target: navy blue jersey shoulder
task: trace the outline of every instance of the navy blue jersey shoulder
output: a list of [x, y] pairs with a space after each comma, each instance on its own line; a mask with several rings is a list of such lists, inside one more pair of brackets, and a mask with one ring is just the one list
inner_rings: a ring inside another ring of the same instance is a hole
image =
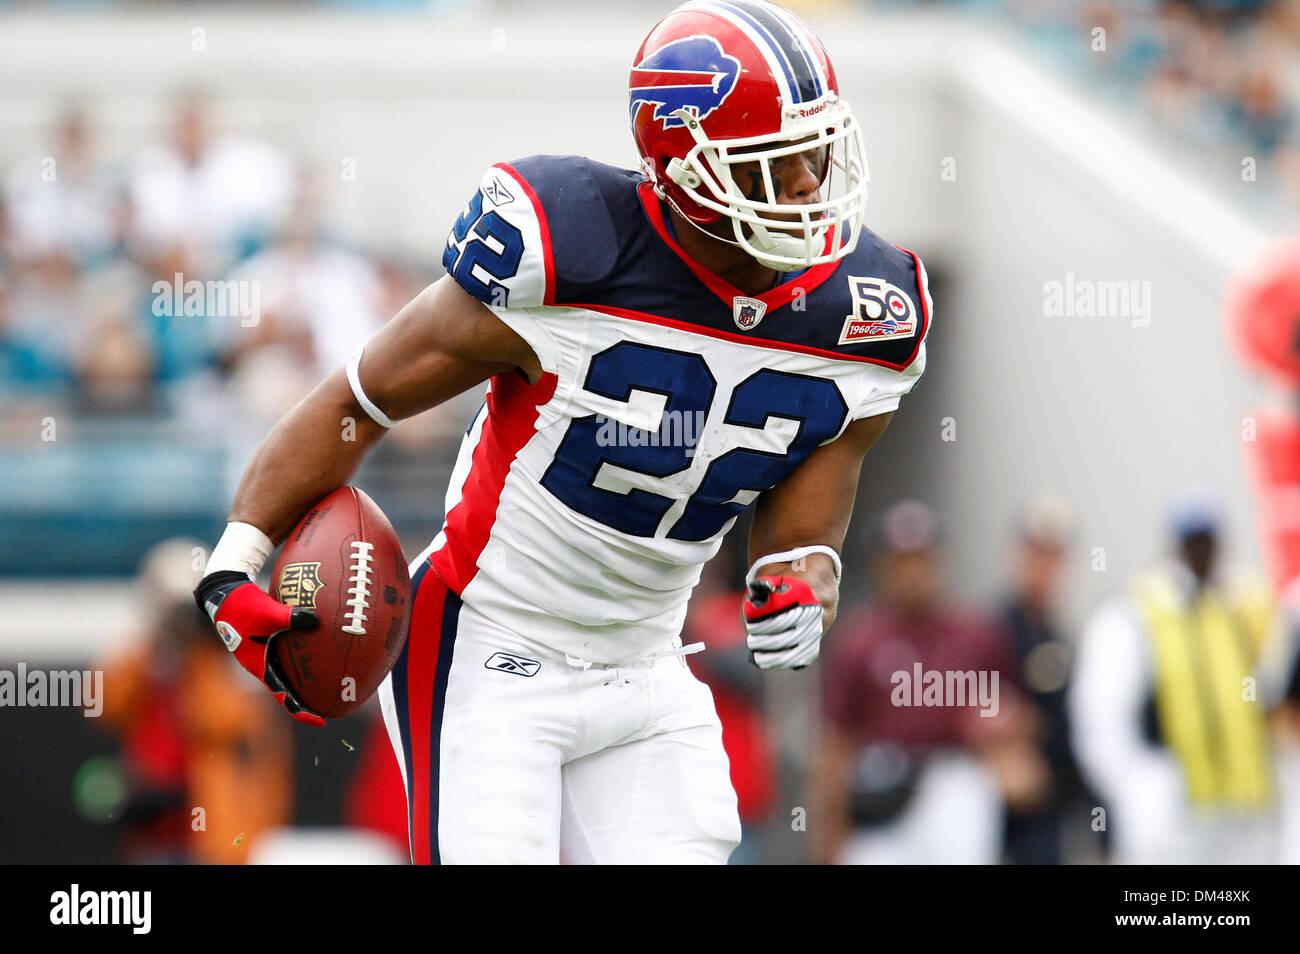
[[811, 348], [899, 368], [906, 367], [915, 356], [928, 325], [928, 304], [914, 257], [864, 228], [855, 250], [832, 269], [813, 269], [785, 277], [783, 284], [803, 292], [795, 296], [767, 294], [776, 301], [752, 330], [742, 331], [735, 322], [733, 304], [703, 282], [660, 235], [647, 214], [638, 191], [645, 178], [641, 174], [576, 156], [535, 156], [509, 163], [535, 192], [550, 233], [556, 304], [588, 305], [668, 319], [748, 339]]
[[574, 291], [604, 282], [614, 270], [619, 257], [619, 237], [630, 214], [637, 211], [636, 186], [642, 179], [641, 174], [574, 155], [537, 155], [508, 163], [528, 184], [537, 196], [549, 230], [557, 301], [572, 300]]
[[896, 246], [864, 227], [854, 250], [837, 264], [834, 274], [807, 296], [807, 313], [818, 316], [815, 333], [822, 347], [902, 369], [911, 363], [927, 333], [931, 308], [919, 258]]

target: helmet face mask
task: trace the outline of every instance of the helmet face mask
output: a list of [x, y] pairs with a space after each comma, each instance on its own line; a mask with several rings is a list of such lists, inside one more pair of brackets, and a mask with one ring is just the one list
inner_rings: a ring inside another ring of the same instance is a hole
[[[758, 0], [704, 0], [685, 4], [657, 23], [638, 52], [631, 78], [632, 125], [644, 168], [658, 194], [685, 218], [711, 236], [738, 246], [767, 268], [788, 271], [836, 261], [854, 250], [864, 220], [868, 178], [864, 144], [857, 121], [836, 90], [833, 68], [815, 35], [788, 11]], [[775, 167], [807, 154], [821, 185], [810, 203], [784, 194]], [[725, 218], [731, 229], [713, 228]]]
[[[765, 266], [784, 272], [838, 260], [856, 247], [867, 196], [868, 172], [861, 133], [847, 106], [832, 96], [826, 107], [804, 131], [797, 126], [777, 137], [769, 135], [713, 141], [703, 134], [702, 125], [692, 119], [685, 124], [697, 140], [684, 158], [668, 163], [668, 176], [699, 206], [730, 220], [735, 243]], [[782, 202], [782, 192], [772, 168], [781, 159], [820, 151], [819, 200], [811, 203]], [[745, 166], [751, 181], [757, 179], [762, 189], [746, 191], [736, 175]]]

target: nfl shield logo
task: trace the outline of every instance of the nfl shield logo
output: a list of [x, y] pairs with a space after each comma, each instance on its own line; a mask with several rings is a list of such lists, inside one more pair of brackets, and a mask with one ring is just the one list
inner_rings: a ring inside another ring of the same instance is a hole
[[766, 308], [766, 304], [758, 300], [740, 296], [733, 298], [733, 318], [736, 325], [743, 331], [749, 331], [756, 327], [763, 318]]
[[288, 605], [316, 609], [316, 592], [324, 585], [319, 576], [320, 562], [290, 563], [283, 568], [278, 584], [276, 596], [279, 601]]

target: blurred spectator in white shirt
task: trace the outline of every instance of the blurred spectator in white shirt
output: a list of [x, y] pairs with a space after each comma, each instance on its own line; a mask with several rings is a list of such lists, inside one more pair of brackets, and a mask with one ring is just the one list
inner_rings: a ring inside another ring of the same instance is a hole
[[119, 190], [113, 175], [95, 157], [85, 116], [77, 107], [69, 107], [59, 119], [51, 150], [47, 155], [31, 155], [14, 163], [5, 179], [4, 190], [10, 222], [6, 249], [16, 260], [27, 262], [60, 253], [81, 264], [93, 264], [96, 258], [108, 251], [114, 240], [114, 211]]
[[364, 257], [329, 240], [323, 227], [318, 184], [305, 174], [297, 179], [290, 216], [263, 250], [237, 265], [223, 280], [236, 282], [258, 305], [252, 321], [238, 316], [222, 316], [213, 323], [225, 367], [230, 371], [232, 395], [251, 431], [264, 431], [327, 374], [344, 363], [352, 351], [378, 330], [389, 316], [381, 314], [385, 289], [376, 271]]
[[288, 212], [293, 186], [293, 165], [281, 150], [258, 140], [214, 132], [209, 103], [198, 93], [186, 93], [176, 104], [169, 143], [146, 149], [133, 164], [130, 186], [138, 237], [157, 252], [175, 244], [184, 245], [202, 273], [198, 278], [210, 278], [255, 248], [281, 226]]
[[380, 312], [385, 302], [385, 287], [377, 271], [366, 258], [329, 240], [323, 227], [319, 184], [304, 174], [298, 181], [287, 225], [264, 250], [239, 264], [227, 278], [256, 284], [260, 312], [258, 324], [269, 322], [275, 327], [260, 329], [239, 321], [231, 321], [227, 339], [237, 352], [271, 341], [297, 341], [310, 355], [314, 378], [322, 377], [343, 364], [354, 349], [376, 332], [390, 316]]

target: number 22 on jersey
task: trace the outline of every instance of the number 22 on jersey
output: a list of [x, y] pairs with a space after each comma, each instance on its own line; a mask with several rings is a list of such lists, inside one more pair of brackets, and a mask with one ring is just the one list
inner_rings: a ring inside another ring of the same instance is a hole
[[[622, 532], [640, 536], [657, 536], [668, 512], [686, 495], [685, 505], [666, 528], [667, 538], [700, 542], [715, 537], [760, 494], [789, 474], [818, 446], [839, 433], [846, 422], [848, 407], [837, 385], [826, 378], [761, 368], [734, 386], [719, 419], [709, 418], [718, 386], [715, 376], [702, 355], [624, 340], [592, 356], [583, 388], [589, 393], [626, 406], [653, 394], [663, 397], [661, 421], [703, 421], [702, 428], [677, 427], [677, 439], [657, 440], [663, 431], [639, 434], [637, 440], [610, 441], [607, 420], [595, 414], [572, 420], [541, 482], [543, 487], [575, 511]], [[701, 444], [722, 448], [702, 469], [692, 467]]]

